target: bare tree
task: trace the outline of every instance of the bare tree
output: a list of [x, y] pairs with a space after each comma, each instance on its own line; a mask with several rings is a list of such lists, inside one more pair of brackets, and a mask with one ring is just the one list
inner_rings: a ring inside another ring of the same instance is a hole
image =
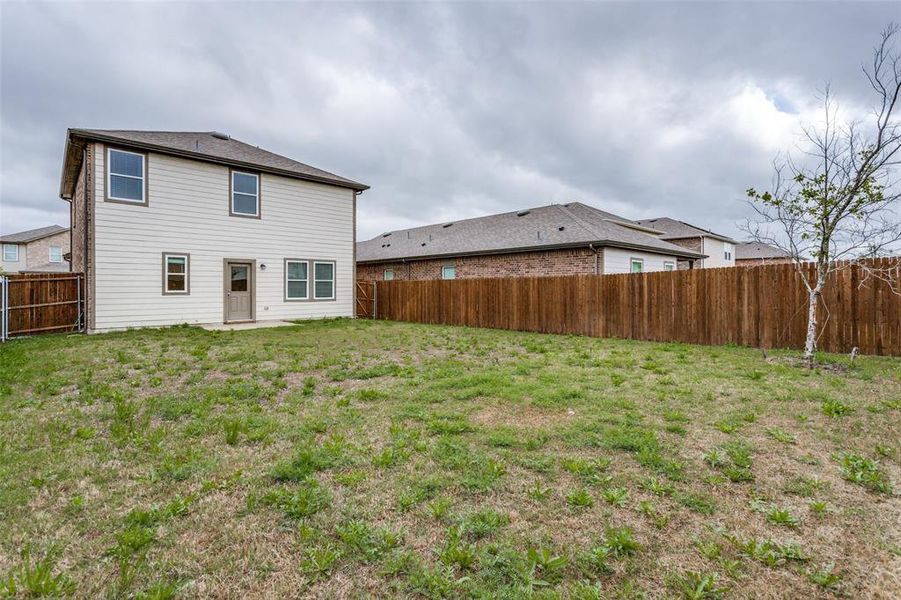
[[[901, 216], [896, 213], [901, 195], [895, 172], [901, 160], [901, 122], [898, 105], [901, 101], [901, 53], [897, 47], [899, 27], [893, 23], [885, 29], [873, 53], [872, 63], [863, 66], [862, 70], [876, 96], [876, 102], [871, 114], [860, 120], [843, 119], [829, 87], [822, 94], [823, 119], [820, 124], [804, 126], [802, 140], [795, 151], [774, 162], [775, 173], [771, 190], [761, 192], [753, 188], [746, 191], [756, 216], [742, 227], [754, 241], [770, 244], [790, 254], [809, 296], [806, 342], [803, 357], [808, 366], [813, 366], [817, 340], [817, 308], [831, 272], [855, 264], [864, 270], [866, 277], [880, 277], [897, 283], [897, 273], [884, 272], [859, 259], [884, 256], [896, 250], [901, 237]], [[816, 269], [805, 269], [802, 264], [806, 260], [814, 260]]]

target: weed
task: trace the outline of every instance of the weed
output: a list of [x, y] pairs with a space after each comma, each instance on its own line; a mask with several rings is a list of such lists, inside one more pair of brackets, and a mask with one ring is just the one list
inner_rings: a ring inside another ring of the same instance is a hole
[[264, 503], [277, 507], [288, 517], [292, 519], [304, 519], [313, 515], [327, 507], [331, 499], [330, 494], [314, 479], [305, 480], [301, 487], [293, 491], [282, 489], [273, 490], [264, 496]]
[[596, 545], [580, 555], [579, 560], [582, 570], [587, 572], [591, 576], [605, 575], [613, 571], [607, 562], [610, 557], [611, 549], [605, 545]]
[[628, 501], [629, 494], [625, 488], [608, 488], [602, 491], [602, 497], [605, 502], [621, 507], [625, 506]]
[[777, 427], [771, 427], [766, 429], [766, 433], [772, 438], [780, 442], [790, 444], [794, 444], [796, 440], [795, 436], [789, 432]]
[[429, 512], [433, 518], [439, 521], [444, 521], [449, 516], [451, 504], [451, 500], [448, 498], [438, 498], [429, 503], [427, 506]]
[[342, 438], [335, 436], [322, 445], [317, 446], [305, 445], [296, 451], [294, 456], [291, 460], [278, 462], [272, 470], [272, 476], [276, 481], [289, 482], [303, 481], [316, 472], [346, 464], [347, 460], [344, 454], [345, 443]]
[[26, 549], [21, 552], [21, 564], [9, 572], [5, 578], [0, 580], [0, 597], [15, 597], [19, 596], [30, 597], [59, 597], [72, 595], [75, 591], [75, 582], [64, 572], [55, 573], [56, 563], [53, 553], [49, 552], [39, 560], [33, 562], [30, 550]]
[[509, 516], [490, 509], [487, 509], [463, 515], [459, 520], [457, 525], [460, 535], [466, 536], [477, 540], [488, 536], [492, 534], [509, 523]]
[[705, 574], [692, 571], [686, 571], [680, 576], [671, 578], [671, 585], [687, 600], [713, 600], [722, 598], [727, 589], [718, 585], [719, 579], [717, 573]]
[[566, 497], [567, 503], [574, 507], [581, 508], [585, 508], [593, 506], [594, 502], [590, 494], [586, 488], [579, 488], [569, 493]]
[[662, 481], [655, 477], [649, 477], [642, 481], [642, 487], [653, 494], [660, 496], [670, 496], [674, 491], [674, 486], [670, 483]]
[[241, 419], [237, 418], [230, 418], [223, 421], [223, 427], [226, 444], [233, 446], [238, 443], [240, 434], [243, 429], [243, 423]]
[[798, 476], [787, 480], [783, 486], [784, 493], [805, 497], [811, 497], [828, 487], [828, 483], [816, 477]]
[[892, 486], [884, 472], [879, 467], [878, 461], [853, 453], [846, 453], [838, 457], [841, 467], [841, 474], [844, 479], [862, 486], [872, 491], [888, 494], [892, 494]]
[[853, 412], [853, 408], [837, 400], [830, 400], [832, 399], [823, 401], [821, 407], [823, 414], [833, 418], [843, 417]]
[[631, 529], [627, 527], [611, 528], [605, 529], [605, 545], [609, 550], [611, 555], [616, 557], [629, 556], [637, 552], [641, 547], [640, 543], [633, 538], [633, 533]]
[[809, 505], [809, 509], [814, 515], [818, 517], [822, 517], [826, 515], [828, 508], [827, 502], [823, 501], [811, 501]]
[[364, 521], [360, 520], [353, 520], [337, 526], [335, 530], [338, 536], [351, 552], [360, 556], [365, 560], [370, 561], [378, 559], [391, 550], [399, 546], [401, 539], [400, 535], [387, 529], [381, 528], [373, 528]]
[[323, 547], [316, 547], [308, 548], [300, 564], [302, 572], [315, 581], [325, 576], [330, 572], [341, 557], [341, 552], [332, 545], [327, 545]]
[[544, 582], [553, 584], [559, 582], [563, 577], [563, 571], [569, 562], [567, 558], [563, 556], [554, 554], [550, 549], [542, 547], [540, 548], [530, 547], [527, 552], [527, 559], [536, 573], [537, 578]]
[[798, 527], [799, 521], [786, 509], [777, 507], [773, 507], [765, 512], [767, 521], [773, 524], [791, 527]]
[[551, 493], [551, 489], [547, 487], [543, 486], [541, 480], [536, 480], [534, 484], [529, 488], [527, 492], [530, 497], [538, 501], [542, 501], [548, 498]]
[[834, 572], [834, 567], [833, 563], [821, 568], [808, 569], [805, 573], [810, 581], [815, 584], [827, 589], [835, 588], [842, 579], [841, 575]]
[[698, 493], [681, 493], [676, 497], [681, 505], [701, 515], [711, 515], [715, 512], [716, 506], [714, 500], [709, 496]]
[[669, 515], [659, 513], [654, 507], [652, 503], [648, 501], [640, 501], [638, 505], [638, 510], [652, 520], [655, 526], [659, 529], [664, 529], [669, 523]]

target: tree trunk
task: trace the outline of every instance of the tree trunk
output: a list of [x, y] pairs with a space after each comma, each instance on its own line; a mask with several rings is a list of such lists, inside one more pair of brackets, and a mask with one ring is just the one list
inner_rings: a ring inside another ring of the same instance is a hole
[[815, 364], [815, 355], [817, 339], [817, 306], [822, 290], [825, 285], [829, 264], [827, 263], [818, 262], [817, 267], [817, 277], [815, 287], [809, 289], [808, 319], [807, 324], [807, 331], [803, 359], [807, 366], [812, 369]]
[[817, 307], [820, 291], [818, 286], [809, 292], [809, 298], [807, 330], [803, 359], [808, 368], [813, 368], [815, 360], [814, 355], [816, 350], [817, 314]]

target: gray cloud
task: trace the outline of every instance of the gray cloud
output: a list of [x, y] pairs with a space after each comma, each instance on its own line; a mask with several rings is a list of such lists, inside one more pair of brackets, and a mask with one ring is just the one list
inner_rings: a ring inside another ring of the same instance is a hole
[[670, 215], [732, 235], [747, 210], [741, 199], [745, 188], [768, 183], [772, 156], [792, 142], [800, 122], [816, 117], [815, 92], [827, 79], [847, 106], [865, 108], [868, 100], [859, 69], [882, 27], [897, 15], [897, 4], [425, 4], [76, 4], [2, 3], [2, 104], [0, 108], [0, 227], [5, 232], [67, 221], [67, 205], [56, 197], [65, 127], [149, 129], [224, 130], [241, 139], [372, 185], [359, 204], [359, 236], [364, 239], [388, 229], [576, 199], [634, 218]]

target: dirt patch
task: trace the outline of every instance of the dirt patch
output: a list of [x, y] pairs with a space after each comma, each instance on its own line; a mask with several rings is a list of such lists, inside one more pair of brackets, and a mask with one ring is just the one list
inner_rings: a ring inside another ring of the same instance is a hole
[[568, 409], [552, 411], [539, 409], [533, 406], [519, 405], [496, 405], [486, 407], [472, 414], [471, 421], [475, 424], [490, 427], [506, 426], [526, 428], [545, 428], [570, 422], [578, 415], [574, 409]]

